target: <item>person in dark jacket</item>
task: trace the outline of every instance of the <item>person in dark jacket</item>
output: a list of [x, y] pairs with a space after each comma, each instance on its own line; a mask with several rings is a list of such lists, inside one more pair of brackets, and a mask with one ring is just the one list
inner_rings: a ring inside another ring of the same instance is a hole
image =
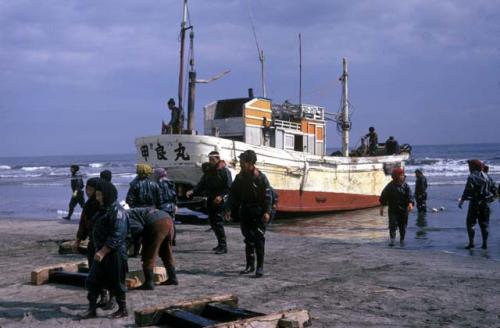
[[369, 127], [369, 133], [364, 136], [365, 139], [368, 138], [368, 153], [373, 156], [376, 155], [376, 151], [378, 143], [378, 135], [375, 131], [375, 128], [373, 127]]
[[173, 134], [178, 134], [182, 133], [183, 126], [184, 122], [184, 113], [179, 107], [175, 106], [175, 100], [172, 98], [170, 98], [167, 104], [169, 109], [171, 110], [171, 119], [169, 123], [169, 125]]
[[111, 182], [112, 180], [112, 172], [109, 170], [104, 170], [100, 172], [100, 178], [106, 180], [104, 181]]
[[85, 203], [83, 191], [84, 185], [82, 177], [78, 172], [80, 167], [77, 165], [71, 165], [70, 169], [71, 175], [71, 183], [72, 195], [69, 204], [69, 208], [68, 215], [62, 218], [66, 220], [70, 220], [74, 210], [74, 209], [78, 203], [83, 210]]
[[392, 136], [390, 136], [386, 141], [385, 146], [386, 154], [389, 155], [396, 155], [400, 153], [400, 147], [398, 141]]
[[459, 208], [462, 208], [464, 202], [468, 200], [469, 204], [466, 221], [469, 243], [465, 248], [470, 249], [474, 248], [474, 236], [475, 234], [474, 227], [477, 222], [480, 226], [482, 237], [482, 249], [487, 249], [488, 229], [489, 225], [490, 211], [489, 203], [494, 200], [493, 189], [488, 175], [483, 172], [483, 163], [476, 159], [468, 161], [469, 170], [470, 172], [461, 198], [458, 204]]
[[231, 187], [232, 177], [224, 161], [220, 159], [220, 154], [216, 151], [209, 152], [209, 167], [193, 190], [188, 191], [185, 195], [189, 198], [194, 195], [203, 195], [207, 197], [208, 218], [212, 229], [216, 236], [218, 242], [217, 246], [213, 248], [216, 254], [223, 254], [227, 253], [227, 245], [224, 227], [224, 199]]
[[277, 212], [277, 209], [279, 200], [279, 196], [275, 189], [271, 187], [272, 199], [272, 203], [271, 201], [272, 207], [269, 223], [267, 224], [271, 224], [273, 221]]
[[96, 251], [86, 282], [88, 293], [89, 307], [88, 311], [83, 314], [81, 318], [96, 318], [97, 298], [102, 288], [109, 289], [116, 298], [119, 309], [110, 316], [113, 318], [118, 318], [128, 316], [126, 305], [126, 291], [125, 278], [128, 271], [126, 241], [129, 228], [128, 214], [120, 205], [117, 201], [117, 191], [113, 184], [101, 179], [97, 185], [95, 197], [101, 206], [96, 216], [92, 233], [92, 239], [94, 243]]
[[172, 243], [175, 247], [176, 243], [175, 215], [177, 208], [177, 198], [176, 187], [173, 181], [170, 181], [167, 177], [167, 171], [163, 168], [155, 168], [153, 175], [153, 181], [157, 183], [159, 187], [160, 191], [161, 204], [159, 209], [169, 214], [172, 219], [174, 223], [174, 233]]
[[426, 202], [427, 200], [427, 180], [423, 173], [420, 169], [416, 169], [418, 170], [415, 170], [416, 179], [415, 186], [415, 197], [417, 208], [419, 213], [422, 212], [426, 212], [427, 210]]
[[[257, 157], [253, 150], [248, 150], [239, 155], [241, 171], [236, 177], [234, 182], [231, 187], [226, 208], [226, 219], [229, 220], [231, 214], [236, 212], [240, 220], [240, 225], [242, 233], [244, 237], [246, 261], [245, 269], [240, 272], [240, 274], [247, 274], [255, 271], [255, 277], [262, 277], [264, 273], [265, 236], [266, 224], [269, 222], [272, 211], [272, 194], [271, 187], [267, 178], [262, 172], [255, 167]], [[255, 254], [257, 259], [257, 267], [255, 270]]]
[[142, 262], [145, 281], [139, 288], [145, 290], [154, 290], [154, 275], [153, 271], [156, 261], [158, 254], [162, 260], [169, 278], [162, 284], [167, 285], [178, 285], [175, 268], [175, 263], [172, 251], [172, 244], [174, 233], [174, 224], [170, 215], [166, 212], [157, 209], [139, 208], [129, 210], [130, 231], [133, 239], [142, 235], [143, 243]]
[[404, 247], [404, 242], [409, 212], [411, 212], [413, 208], [413, 199], [411, 189], [405, 181], [406, 176], [403, 168], [398, 167], [392, 170], [392, 180], [383, 190], [379, 199], [381, 205], [380, 210], [380, 215], [384, 217], [384, 206], [388, 206], [390, 241], [389, 246], [394, 246], [396, 234], [396, 229], [399, 229], [400, 239], [400, 245]]

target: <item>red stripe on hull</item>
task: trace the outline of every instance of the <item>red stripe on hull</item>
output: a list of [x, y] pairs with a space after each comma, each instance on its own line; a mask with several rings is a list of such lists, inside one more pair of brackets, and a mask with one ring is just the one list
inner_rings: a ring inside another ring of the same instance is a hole
[[304, 191], [304, 192], [288, 190], [276, 190], [279, 196], [278, 208], [278, 212], [325, 212], [345, 210], [350, 210], [374, 207], [379, 205], [379, 196], [375, 195], [367, 195], [340, 193], [328, 192], [318, 192]]

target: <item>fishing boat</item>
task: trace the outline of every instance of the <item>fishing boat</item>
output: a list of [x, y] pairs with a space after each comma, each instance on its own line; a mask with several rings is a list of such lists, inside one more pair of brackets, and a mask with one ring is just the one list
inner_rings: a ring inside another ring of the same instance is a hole
[[[202, 173], [202, 164], [208, 161], [208, 153], [216, 150], [234, 174], [239, 171], [238, 155], [251, 148], [258, 155], [257, 167], [266, 174], [272, 186], [279, 195], [278, 212], [296, 213], [311, 212], [326, 212], [366, 208], [379, 205], [378, 198], [383, 188], [390, 180], [391, 171], [395, 167], [402, 167], [410, 155], [409, 148], [399, 154], [368, 156], [361, 150], [354, 152], [349, 151], [349, 134], [350, 126], [349, 113], [347, 60], [343, 59], [343, 69], [340, 79], [342, 83], [342, 109], [339, 115], [330, 115], [324, 107], [308, 104], [274, 103], [269, 98], [255, 96], [251, 88], [243, 98], [217, 100], [203, 107], [203, 132], [198, 134], [194, 129], [194, 95], [197, 82], [193, 58], [190, 58], [188, 110], [188, 127], [179, 134], [173, 134], [171, 129], [162, 129], [162, 134], [136, 138], [136, 144], [138, 163], [147, 163], [155, 167], [167, 168], [169, 178], [175, 182], [181, 197], [200, 180]], [[342, 133], [342, 151], [334, 156], [326, 153], [327, 119], [336, 121]], [[186, 25], [187, 0], [184, 0], [184, 17], [181, 27], [181, 41], [178, 103], [182, 110], [182, 100], [184, 80], [184, 42], [185, 32], [193, 27]]]

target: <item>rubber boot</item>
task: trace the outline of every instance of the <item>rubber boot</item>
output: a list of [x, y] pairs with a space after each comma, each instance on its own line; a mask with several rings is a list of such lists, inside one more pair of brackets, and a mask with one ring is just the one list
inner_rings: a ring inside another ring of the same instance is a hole
[[143, 271], [145, 279], [144, 283], [139, 287], [137, 288], [140, 290], [154, 290], [155, 287], [154, 282], [154, 276], [153, 269], [151, 268], [143, 268]]
[[165, 267], [168, 277], [168, 278], [164, 283], [163, 281], [162, 285], [178, 285], [178, 280], [177, 280], [175, 267], [172, 265], [166, 265]]
[[255, 268], [255, 258], [254, 253], [252, 248], [248, 246], [247, 245], [245, 249], [246, 259], [246, 265], [245, 269], [239, 272], [239, 274], [246, 274], [254, 272]]
[[263, 266], [264, 262], [264, 241], [259, 241], [261, 242], [256, 243], [256, 249], [257, 267], [255, 272], [255, 276], [258, 278], [262, 277], [264, 274]]
[[475, 233], [473, 229], [468, 229], [469, 244], [464, 248], [467, 249], [473, 249], [474, 247], [474, 237]]
[[84, 312], [79, 315], [80, 319], [84, 320], [89, 319], [96, 318], [97, 316], [97, 311], [96, 313], [97, 308], [97, 304], [96, 301], [97, 295], [94, 300], [93, 297], [90, 301], [89, 299], [89, 306], [88, 310]]
[[391, 236], [390, 241], [388, 245], [388, 246], [392, 246], [391, 247], [395, 245], [395, 238], [392, 238]]
[[110, 316], [110, 318], [114, 319], [121, 318], [128, 316], [128, 312], [126, 306], [126, 300], [118, 300], [117, 298], [117, 302], [119, 307], [117, 311], [113, 312]]
[[[111, 298], [107, 290], [106, 289], [102, 289], [100, 293], [100, 299], [98, 303], [97, 302], [97, 307], [101, 308], [105, 310], [109, 310], [110, 309], [109, 304], [111, 300]], [[111, 309], [112, 307], [112, 301], [111, 303]]]
[[488, 232], [488, 230], [482, 227], [481, 229], [482, 237], [482, 244], [481, 248], [483, 249], [487, 249]]

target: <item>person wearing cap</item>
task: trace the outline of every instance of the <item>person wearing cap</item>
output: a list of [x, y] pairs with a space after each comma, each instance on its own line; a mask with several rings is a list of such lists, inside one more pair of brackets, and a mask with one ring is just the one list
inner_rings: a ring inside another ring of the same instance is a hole
[[111, 293], [115, 296], [119, 307], [117, 311], [111, 314], [111, 318], [120, 318], [128, 315], [126, 305], [126, 287], [125, 280], [128, 269], [127, 258], [126, 239], [129, 229], [129, 225], [128, 214], [121, 206], [117, 200], [118, 193], [113, 184], [102, 179], [101, 178], [96, 187], [95, 197], [101, 206], [95, 217], [94, 224], [92, 231], [92, 238], [96, 251], [86, 281], [86, 286], [88, 290], [89, 309], [81, 315], [82, 319], [96, 318], [97, 300], [100, 291], [104, 288], [109, 289]]
[[71, 175], [71, 185], [72, 193], [69, 205], [68, 215], [62, 218], [66, 220], [70, 220], [75, 208], [78, 203], [83, 210], [85, 202], [83, 191], [84, 185], [83, 180], [81, 174], [78, 173], [80, 169], [78, 165], [71, 165], [70, 169]]
[[399, 229], [400, 241], [400, 245], [404, 247], [404, 242], [409, 212], [411, 212], [414, 206], [412, 192], [408, 184], [405, 182], [406, 176], [403, 168], [398, 167], [393, 169], [392, 174], [392, 181], [388, 183], [382, 192], [379, 201], [381, 205], [380, 210], [380, 215], [384, 217], [384, 206], [388, 206], [389, 229], [390, 239], [389, 246], [394, 246], [396, 234], [396, 230]]
[[474, 159], [468, 161], [469, 170], [470, 172], [461, 198], [458, 204], [459, 208], [462, 208], [464, 202], [469, 200], [469, 205], [467, 215], [466, 224], [469, 242], [465, 248], [470, 249], [474, 248], [474, 238], [475, 234], [474, 227], [478, 222], [480, 227], [482, 236], [482, 249], [487, 249], [488, 229], [489, 225], [490, 211], [489, 203], [493, 201], [494, 199], [493, 189], [488, 175], [483, 172], [484, 168], [483, 164], [480, 160]]
[[182, 110], [179, 107], [175, 106], [175, 100], [172, 98], [170, 98], [167, 104], [169, 109], [171, 110], [171, 121], [170, 119], [169, 125], [172, 129], [172, 133], [177, 134], [183, 133], [182, 132], [184, 120], [184, 114]]
[[227, 244], [224, 226], [224, 200], [229, 192], [232, 182], [232, 176], [224, 161], [220, 159], [220, 155], [217, 151], [213, 151], [208, 154], [209, 160], [209, 166], [197, 185], [193, 189], [188, 191], [185, 195], [189, 198], [195, 195], [203, 195], [207, 197], [207, 201], [208, 217], [211, 227], [214, 232], [218, 242], [217, 246], [213, 248], [216, 254], [223, 254], [227, 253]]
[[[239, 274], [246, 274], [251, 273], [255, 270], [255, 277], [262, 277], [264, 273], [265, 237], [266, 224], [269, 222], [272, 211], [272, 190], [269, 182], [265, 174], [255, 167], [257, 159], [255, 152], [251, 150], [248, 150], [239, 155], [241, 169], [240, 173], [236, 176], [231, 188], [226, 206], [226, 220], [230, 219], [231, 215], [239, 217], [241, 230], [244, 237], [246, 261], [246, 266]], [[255, 269], [255, 256], [257, 261], [257, 266]]]
[[419, 213], [428, 211], [427, 210], [426, 202], [427, 200], [427, 180], [423, 173], [421, 169], [416, 169], [415, 172], [416, 179], [415, 186], [415, 195], [416, 205]]
[[104, 181], [111, 182], [112, 180], [112, 172], [109, 170], [104, 170], [100, 172], [100, 178], [106, 180]]

